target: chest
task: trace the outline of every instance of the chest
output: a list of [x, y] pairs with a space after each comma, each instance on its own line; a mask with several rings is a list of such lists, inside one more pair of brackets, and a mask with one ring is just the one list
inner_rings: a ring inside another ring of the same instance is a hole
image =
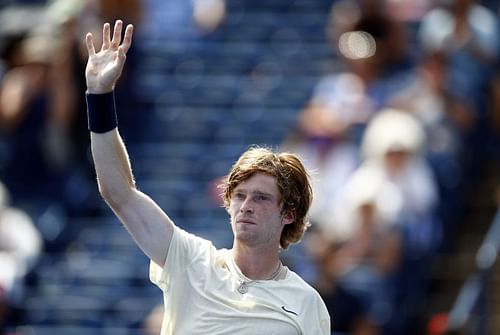
[[170, 294], [166, 299], [166, 318], [164, 322], [168, 324], [169, 320], [176, 320], [176, 334], [211, 334], [222, 335], [227, 334], [258, 335], [270, 335], [274, 334], [287, 335], [301, 335], [299, 317], [289, 303], [284, 302], [280, 295], [273, 293], [273, 283], [263, 282], [251, 282], [246, 284], [245, 292], [241, 293], [241, 280], [224, 269], [209, 274], [205, 272], [202, 274], [195, 271], [190, 272], [185, 280], [171, 290]]

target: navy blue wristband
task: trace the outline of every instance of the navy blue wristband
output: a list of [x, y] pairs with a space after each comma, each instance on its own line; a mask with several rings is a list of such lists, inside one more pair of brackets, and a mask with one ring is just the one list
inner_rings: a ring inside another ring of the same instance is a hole
[[94, 94], [86, 93], [87, 112], [88, 120], [88, 129], [93, 132], [98, 133], [104, 133], [116, 128], [118, 124], [116, 110], [114, 91], [102, 94]]

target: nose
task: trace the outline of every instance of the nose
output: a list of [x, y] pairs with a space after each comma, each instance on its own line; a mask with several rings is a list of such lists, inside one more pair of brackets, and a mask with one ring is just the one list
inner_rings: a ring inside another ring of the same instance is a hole
[[245, 199], [245, 201], [243, 201], [240, 207], [240, 212], [243, 213], [253, 213], [254, 210], [253, 207], [250, 202], [249, 199]]

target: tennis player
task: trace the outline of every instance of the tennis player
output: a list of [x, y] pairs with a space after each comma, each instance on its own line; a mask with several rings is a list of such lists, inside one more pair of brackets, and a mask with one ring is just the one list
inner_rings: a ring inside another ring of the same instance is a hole
[[163, 292], [165, 308], [161, 334], [190, 335], [202, 334], [219, 335], [313, 334], [330, 335], [330, 316], [319, 294], [309, 285], [280, 261], [280, 252], [300, 240], [308, 225], [306, 217], [312, 198], [311, 189], [307, 173], [297, 156], [287, 153], [276, 153], [266, 148], [252, 147], [242, 155], [234, 165], [222, 185], [224, 204], [229, 214], [234, 238], [232, 249], [216, 249], [211, 242], [180, 229], [154, 201], [136, 188], [126, 149], [118, 131], [113, 91], [116, 83], [121, 74], [132, 39], [133, 25], [127, 25], [122, 41], [123, 21], [117, 20], [112, 33], [109, 23], [104, 24], [102, 48], [96, 53], [92, 33], [86, 35], [86, 44], [89, 55], [86, 71], [88, 116], [92, 153], [96, 169], [100, 193], [142, 250], [151, 259], [150, 278]]

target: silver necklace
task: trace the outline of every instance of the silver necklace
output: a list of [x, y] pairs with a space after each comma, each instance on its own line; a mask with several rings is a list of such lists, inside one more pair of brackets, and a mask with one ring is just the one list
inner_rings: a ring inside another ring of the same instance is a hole
[[[240, 283], [237, 289], [239, 293], [244, 294], [248, 293], [249, 286], [253, 284], [254, 283], [258, 282], [258, 280], [249, 280], [247, 281], [240, 279]], [[263, 280], [276, 280], [281, 274], [284, 267], [280, 261], [276, 270], [271, 274], [269, 278]]]

